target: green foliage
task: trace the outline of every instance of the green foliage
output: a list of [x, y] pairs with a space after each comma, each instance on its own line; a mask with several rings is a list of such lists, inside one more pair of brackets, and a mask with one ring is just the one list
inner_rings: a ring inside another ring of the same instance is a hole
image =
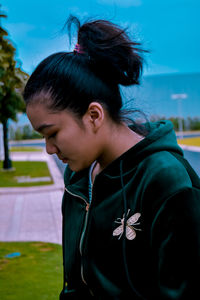
[[11, 126], [10, 125], [9, 132], [10, 139], [15, 140], [19, 140], [36, 139], [40, 139], [42, 138], [41, 134], [40, 134], [34, 130], [33, 129], [33, 128], [28, 125], [23, 125], [25, 126], [18, 127], [15, 129]]
[[188, 118], [188, 120], [190, 124], [190, 129], [193, 130], [200, 130], [200, 118], [194, 117], [196, 118], [191, 119], [193, 118]]
[[[62, 249], [61, 245], [41, 242], [0, 242], [0, 296], [2, 300], [53, 300], [59, 298], [59, 294], [62, 288]], [[21, 256], [12, 258], [5, 258], [6, 254], [18, 252], [22, 255]]]
[[[9, 118], [16, 121], [16, 112], [25, 110], [25, 105], [21, 93], [27, 79], [28, 79], [28, 75], [19, 68], [21, 67], [17, 67], [17, 63], [15, 60], [15, 54], [16, 50], [8, 38], [8, 34], [0, 25], [0, 122], [6, 122]], [[0, 15], [0, 20], [2, 16], [7, 17], [4, 15]]]
[[[196, 130], [200, 130], [200, 117], [188, 117], [186, 118], [181, 118], [182, 123], [183, 127], [183, 130], [186, 131], [190, 130], [192, 131]], [[179, 130], [179, 118], [177, 117], [173, 117], [167, 118], [163, 116], [152, 115], [150, 118], [150, 121], [154, 121], [165, 120], [167, 119], [171, 121], [172, 122], [174, 126], [174, 130], [177, 131]]]

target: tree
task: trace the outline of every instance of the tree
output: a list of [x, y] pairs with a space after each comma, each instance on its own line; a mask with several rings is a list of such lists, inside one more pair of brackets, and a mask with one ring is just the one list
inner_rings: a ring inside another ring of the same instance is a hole
[[[25, 83], [28, 78], [28, 74], [22, 71], [20, 64], [16, 62], [14, 57], [16, 50], [9, 39], [7, 37], [9, 33], [0, 26], [0, 121], [3, 125], [4, 145], [4, 157], [3, 168], [8, 169], [12, 168], [12, 163], [9, 157], [8, 138], [8, 120], [11, 119], [15, 121], [17, 116], [17, 112], [21, 111], [25, 111], [25, 105], [22, 96], [22, 90]], [[0, 13], [0, 20], [8, 16]]]

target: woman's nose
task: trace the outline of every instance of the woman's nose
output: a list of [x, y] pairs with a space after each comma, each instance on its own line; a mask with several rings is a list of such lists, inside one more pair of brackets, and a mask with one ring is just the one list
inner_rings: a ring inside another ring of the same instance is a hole
[[46, 140], [46, 152], [51, 155], [57, 153], [58, 152], [57, 148], [54, 144], [49, 142], [49, 141]]

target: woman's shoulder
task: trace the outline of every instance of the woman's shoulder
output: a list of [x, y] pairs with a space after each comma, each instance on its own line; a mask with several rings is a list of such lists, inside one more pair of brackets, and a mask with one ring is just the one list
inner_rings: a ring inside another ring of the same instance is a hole
[[[143, 189], [143, 193], [144, 199], [143, 203], [147, 211], [157, 212], [161, 206], [165, 207], [165, 204], [170, 203], [172, 204], [176, 202], [178, 206], [182, 202], [178, 199], [185, 199], [185, 205], [192, 201], [196, 203], [199, 198], [200, 192], [200, 180], [196, 174], [191, 167], [187, 168], [183, 157], [179, 159], [172, 153], [168, 151], [161, 151], [151, 155], [143, 161], [143, 182], [144, 184]], [[188, 166], [190, 164], [187, 162]], [[182, 207], [181, 210], [185, 208]]]
[[159, 186], [160, 185], [167, 187], [167, 186], [176, 185], [182, 187], [191, 187], [192, 185], [191, 176], [185, 166], [183, 162], [182, 163], [183, 158], [179, 160], [172, 152], [166, 151], [160, 151], [154, 153], [148, 157], [143, 161], [143, 168], [144, 166], [146, 171], [145, 173], [148, 178], [149, 176], [149, 181], [154, 182]]

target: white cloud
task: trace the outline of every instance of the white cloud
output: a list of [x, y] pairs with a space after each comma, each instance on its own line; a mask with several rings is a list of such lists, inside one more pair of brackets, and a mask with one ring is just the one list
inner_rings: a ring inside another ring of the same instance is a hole
[[123, 7], [128, 7], [135, 6], [135, 7], [143, 5], [142, 4], [142, 0], [98, 0], [99, 3], [111, 5], [115, 4], [116, 5]]

